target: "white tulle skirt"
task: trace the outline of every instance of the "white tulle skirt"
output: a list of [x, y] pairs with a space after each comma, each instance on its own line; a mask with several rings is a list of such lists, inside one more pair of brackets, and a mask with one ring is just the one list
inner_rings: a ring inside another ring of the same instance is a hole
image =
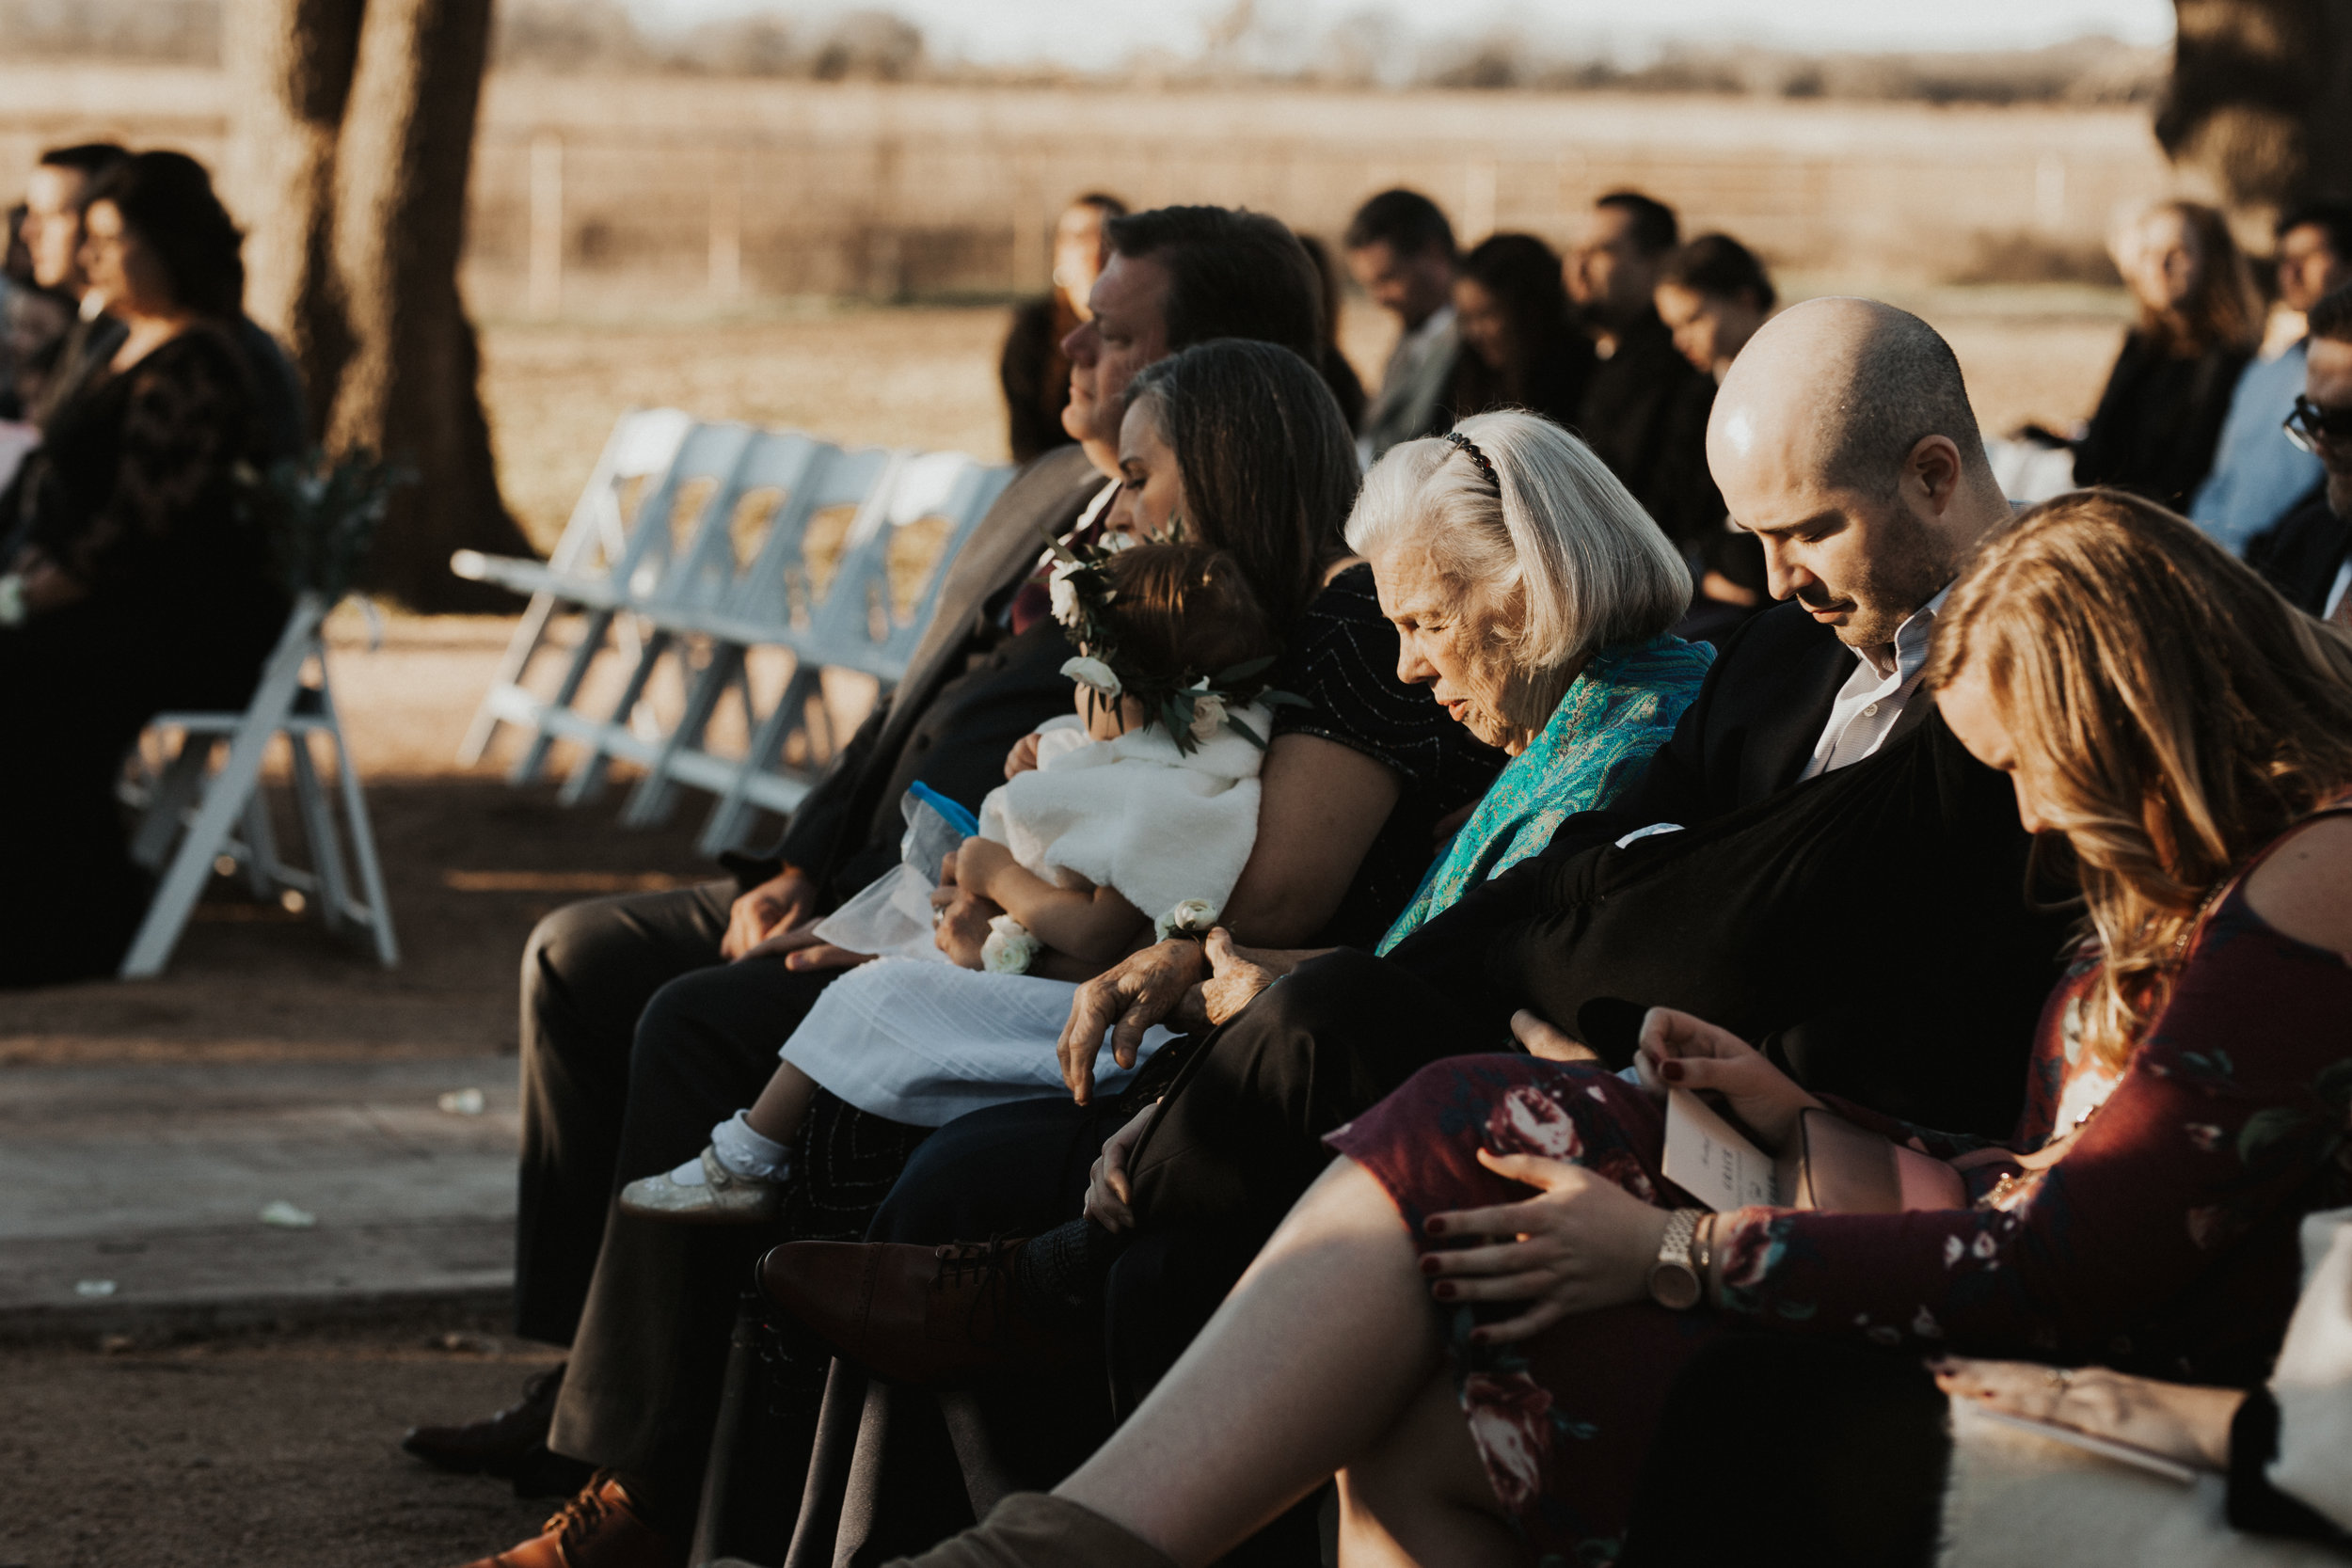
[[[1057, 1049], [1077, 987], [1070, 982], [968, 970], [945, 962], [885, 957], [854, 969], [829, 985], [780, 1054], [840, 1100], [871, 1114], [914, 1126], [940, 1126], [972, 1111], [1020, 1101], [1067, 1094]], [[1133, 1073], [1118, 1067], [1105, 1051], [1097, 1056], [1097, 1093], [1116, 1093]], [[1154, 1026], [1143, 1040], [1137, 1067], [1174, 1035]]]

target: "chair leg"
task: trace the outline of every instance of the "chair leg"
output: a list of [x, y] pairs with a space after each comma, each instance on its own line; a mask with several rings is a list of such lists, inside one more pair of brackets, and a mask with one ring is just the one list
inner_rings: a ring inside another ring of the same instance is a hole
[[[553, 696], [548, 701], [546, 711], [566, 710], [573, 706], [585, 677], [612, 628], [615, 617], [612, 610], [596, 610], [584, 617], [580, 641]], [[541, 776], [556, 736], [543, 721], [509, 772], [509, 782], [519, 786], [534, 783]]]
[[179, 750], [164, 769], [129, 850], [135, 862], [149, 871], [160, 870], [181, 831], [183, 817], [199, 789], [215, 745], [216, 736], [183, 736]]
[[326, 689], [322, 675], [322, 705], [334, 758], [361, 897], [379, 963], [387, 969], [398, 967], [399, 956], [391, 914], [360, 781], [344, 741], [330, 690]]
[[298, 812], [310, 847], [314, 892], [320, 915], [328, 931], [342, 931], [351, 921], [341, 839], [335, 824], [333, 812], [318, 773], [309, 734], [291, 730], [287, 736], [292, 752], [292, 773]]
[[[543, 642], [545, 631], [557, 605], [553, 595], [544, 592], [532, 597], [488, 689], [493, 694], [503, 686], [517, 685]], [[460, 746], [457, 760], [460, 767], [471, 768], [482, 760], [501, 721], [492, 709], [490, 698], [486, 695]]]
[[671, 633], [656, 627], [643, 643], [639, 657], [597, 736], [583, 743], [584, 750], [558, 794], [558, 802], [567, 807], [592, 802], [601, 794], [612, 759], [602, 736], [628, 725], [658, 666], [675, 640]]
[[731, 686], [740, 679], [749, 692], [743, 648], [737, 644], [722, 642], [713, 644], [708, 663], [691, 675], [682, 719], [663, 742], [624, 807], [620, 819], [623, 826], [632, 828], [660, 827], [674, 806], [678, 787], [670, 774], [671, 762], [682, 751], [699, 749], [708, 725]]
[[230, 746], [229, 758], [205, 789], [203, 802], [164, 876], [119, 970], [122, 978], [146, 978], [162, 973], [212, 872], [212, 866], [257, 784], [264, 750], [272, 726], [254, 735], [249, 728]]
[[[257, 900], [269, 900], [288, 881], [284, 875], [286, 868], [279, 859], [265, 792], [257, 783], [243, 815], [244, 869], [248, 888]], [[291, 734], [287, 738], [299, 753], [299, 743]]]
[[744, 755], [726, 790], [716, 802], [698, 842], [699, 851], [712, 855], [739, 847], [739, 841], [756, 809], [746, 798], [747, 780], [773, 765], [793, 730], [803, 722], [807, 703], [821, 692], [821, 671], [805, 664], [797, 665], [776, 705], [752, 733]]

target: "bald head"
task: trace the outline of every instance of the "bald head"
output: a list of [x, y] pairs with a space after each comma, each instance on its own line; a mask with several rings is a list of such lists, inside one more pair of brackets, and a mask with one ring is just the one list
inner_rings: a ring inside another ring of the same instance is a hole
[[1889, 641], [1901, 623], [1951, 579], [1969, 546], [2008, 510], [1986, 457], [1958, 362], [1945, 341], [1920, 318], [1880, 302], [1835, 297], [1793, 306], [1760, 329], [1732, 364], [1717, 395], [1708, 433], [1708, 464], [1736, 521], [1764, 540], [1774, 595], [1797, 597], [1851, 644], [1867, 648]]
[[1964, 466], [1992, 478], [1958, 361], [1942, 337], [1921, 318], [1881, 302], [1853, 298], [1823, 298], [1791, 307], [1760, 329], [1727, 372], [1716, 401], [1708, 436], [1709, 466], [1741, 464], [1757, 446], [1769, 445], [1830, 486], [1889, 493], [1896, 486], [1906, 460], [1922, 436], [1941, 435], [1952, 442]]

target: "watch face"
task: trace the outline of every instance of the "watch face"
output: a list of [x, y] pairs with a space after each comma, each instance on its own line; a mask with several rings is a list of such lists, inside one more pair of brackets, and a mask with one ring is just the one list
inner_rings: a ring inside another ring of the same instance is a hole
[[1651, 1270], [1648, 1281], [1650, 1293], [1657, 1304], [1673, 1310], [1685, 1310], [1696, 1305], [1701, 1295], [1701, 1286], [1695, 1271], [1686, 1264], [1661, 1261]]

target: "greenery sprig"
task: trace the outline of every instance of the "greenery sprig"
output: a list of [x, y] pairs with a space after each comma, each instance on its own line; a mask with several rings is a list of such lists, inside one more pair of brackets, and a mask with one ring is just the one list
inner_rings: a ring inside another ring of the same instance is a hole
[[245, 512], [259, 530], [289, 594], [316, 593], [331, 606], [347, 594], [373, 544], [394, 489], [418, 480], [417, 470], [404, 463], [378, 460], [373, 452], [357, 448], [332, 459], [315, 447], [303, 459], [281, 458], [263, 471], [241, 465], [236, 473]]

